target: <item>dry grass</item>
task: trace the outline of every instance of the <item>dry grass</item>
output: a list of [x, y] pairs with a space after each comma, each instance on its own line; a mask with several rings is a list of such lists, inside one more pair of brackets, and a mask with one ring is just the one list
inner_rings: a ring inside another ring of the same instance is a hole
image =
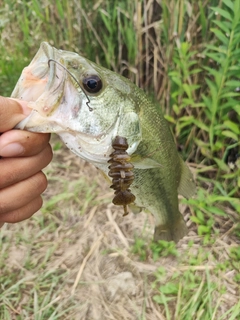
[[[203, 245], [203, 239], [197, 235], [195, 226], [189, 219], [189, 209], [181, 204], [181, 211], [185, 213], [190, 232], [177, 246], [179, 255], [162, 257], [154, 262], [149, 249], [153, 232], [153, 220], [151, 216], [144, 213], [122, 217], [122, 209], [111, 205], [112, 193], [100, 173], [93, 167], [78, 158], [63, 147], [55, 152], [54, 160], [46, 170], [49, 180], [49, 186], [44, 195], [46, 206], [31, 219], [20, 224], [3, 226], [1, 233], [2, 256], [1, 267], [2, 304], [0, 302], [1, 319], [100, 319], [157, 319], [189, 319], [181, 313], [190, 299], [200, 300], [206, 298], [203, 289], [208, 286], [209, 303], [212, 302], [212, 319], [231, 319], [231, 307], [240, 309], [239, 303], [240, 295], [238, 283], [233, 280], [237, 273], [237, 265], [232, 265], [229, 258], [231, 250], [239, 246], [239, 241], [232, 234], [234, 226], [231, 219], [219, 220], [221, 226], [219, 235], [212, 235], [213, 240], [212, 244]], [[165, 305], [157, 302], [156, 297], [161, 296], [159, 289], [167, 284], [179, 282], [178, 292]], [[145, 239], [147, 250], [147, 261], [141, 261], [138, 255], [131, 253], [137, 236]], [[193, 315], [191, 319], [208, 319], [200, 307]], [[199, 285], [188, 292], [183, 291], [195, 283], [199, 278]], [[229, 309], [230, 314], [221, 318]]]

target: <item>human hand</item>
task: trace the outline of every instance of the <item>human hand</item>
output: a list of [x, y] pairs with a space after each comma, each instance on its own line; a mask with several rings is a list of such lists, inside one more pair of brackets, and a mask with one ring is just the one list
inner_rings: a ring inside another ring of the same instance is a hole
[[49, 142], [50, 134], [34, 133], [21, 130], [12, 129], [32, 111], [27, 107], [27, 103], [23, 101], [6, 98], [0, 96], [0, 228], [5, 222], [12, 223], [21, 221], [28, 218], [41, 208], [42, 204], [41, 194], [47, 188], [47, 179], [41, 170], [48, 165], [52, 158], [52, 151]]

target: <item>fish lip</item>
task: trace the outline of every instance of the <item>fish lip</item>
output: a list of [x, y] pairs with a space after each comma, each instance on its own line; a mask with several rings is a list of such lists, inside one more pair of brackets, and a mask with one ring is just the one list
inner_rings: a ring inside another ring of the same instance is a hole
[[[55, 80], [56, 76], [56, 65], [53, 61], [57, 61], [56, 54], [56, 49], [50, 45], [46, 42], [42, 42], [40, 46], [39, 50], [36, 55], [36, 61], [37, 63], [40, 55], [40, 58], [43, 52], [44, 54], [47, 59], [47, 66], [49, 70], [48, 72], [49, 76], [45, 90], [51, 91], [52, 87], [54, 87]], [[54, 92], [58, 89], [61, 84], [60, 82], [59, 85], [52, 91]], [[33, 63], [35, 63], [35, 59], [34, 58]], [[64, 76], [63, 79], [64, 81]]]
[[[24, 70], [29, 70], [24, 73], [23, 71], [20, 79], [17, 84], [11, 96], [19, 98], [19, 93], [18, 89], [21, 85], [21, 81], [31, 81], [31, 76], [35, 77], [40, 80], [45, 80], [46, 82], [45, 86], [41, 88], [38, 93], [34, 95], [34, 99], [28, 100], [28, 107], [33, 109], [30, 115], [16, 126], [16, 128], [24, 128], [32, 118], [34, 118], [37, 113], [41, 116], [45, 118], [50, 116], [54, 111], [57, 106], [57, 102], [61, 100], [64, 90], [60, 90], [64, 88], [66, 80], [66, 71], [64, 67], [64, 62], [59, 55], [59, 51], [50, 45], [46, 42], [42, 42], [39, 49], [30, 64]], [[50, 99], [47, 99], [46, 95], [50, 95]], [[20, 98], [24, 100], [24, 95]], [[62, 64], [63, 68], [60, 68]], [[61, 92], [61, 95], [58, 93]]]
[[[62, 50], [58, 50], [46, 42], [42, 42], [40, 46], [39, 50], [33, 60], [33, 63], [37, 63], [41, 61], [41, 57], [44, 53], [45, 59], [45, 63], [47, 64], [48, 72], [48, 80], [44, 92], [48, 92], [49, 95], [56, 96], [58, 101], [60, 97], [58, 93], [59, 91], [63, 94], [64, 90], [60, 90], [64, 88], [67, 77], [66, 76], [66, 72], [64, 62], [61, 58], [59, 54]], [[44, 116], [51, 114], [54, 110], [50, 104], [50, 107], [45, 107], [43, 112]], [[40, 111], [39, 109], [36, 111]]]
[[[35, 119], [35, 116], [42, 118], [42, 122], [47, 117], [54, 111], [50, 102], [49, 107], [45, 105], [44, 101], [47, 101], [45, 96], [44, 96], [46, 92], [53, 97], [57, 97], [56, 100], [59, 98], [58, 94], [59, 88], [64, 87], [66, 79], [66, 72], [63, 67], [62, 73], [57, 72], [57, 65], [54, 61], [62, 63], [61, 59], [59, 59], [59, 51], [50, 45], [46, 42], [42, 42], [39, 49], [35, 55], [33, 59], [27, 68], [32, 71], [34, 75], [40, 79], [46, 79], [46, 83], [45, 87], [40, 90], [33, 100], [28, 100], [28, 107], [32, 109], [32, 111], [29, 116], [24, 119], [15, 126], [16, 129], [24, 129], [27, 127], [28, 123]], [[19, 88], [22, 80], [28, 80], [28, 79], [26, 74], [24, 79], [23, 72], [18, 82], [11, 96], [14, 98], [19, 98], [24, 100], [24, 97], [19, 96]], [[37, 70], [39, 66], [45, 67], [39, 74]], [[42, 106], [42, 102], [44, 103]]]

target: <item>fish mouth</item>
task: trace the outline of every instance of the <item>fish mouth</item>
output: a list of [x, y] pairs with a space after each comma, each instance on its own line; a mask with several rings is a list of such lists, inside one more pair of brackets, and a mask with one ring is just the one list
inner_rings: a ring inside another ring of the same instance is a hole
[[56, 49], [45, 42], [43, 42], [40, 47], [39, 52], [37, 53], [36, 58], [36, 63], [38, 63], [38, 53], [39, 53], [40, 59], [41, 62], [41, 56], [42, 56], [46, 65], [46, 70], [48, 74], [48, 80], [45, 89], [46, 90], [53, 93], [60, 88], [58, 87], [62, 85], [64, 85], [64, 77], [61, 78], [60, 82], [56, 82], [56, 78], [60, 79], [59, 78], [56, 71], [56, 64], [54, 63], [56, 60]]
[[[56, 77], [58, 76], [56, 73], [56, 65], [52, 62], [56, 61], [57, 56], [56, 49], [51, 46], [47, 43], [43, 42], [35, 56], [29, 65], [25, 67], [19, 80], [12, 94], [13, 99], [16, 95], [19, 99], [30, 101], [36, 101], [46, 90], [52, 92], [56, 90], [60, 83], [56, 83]], [[65, 80], [62, 77], [60, 84]]]
[[46, 121], [46, 117], [50, 116], [58, 106], [61, 100], [63, 95], [66, 76], [66, 70], [58, 66], [64, 63], [59, 57], [58, 50], [53, 47], [46, 42], [43, 42], [35, 56], [29, 65], [25, 67], [12, 93], [11, 97], [28, 101], [28, 107], [33, 109], [30, 115], [18, 124], [15, 128], [23, 129], [31, 123], [31, 127], [41, 126]]

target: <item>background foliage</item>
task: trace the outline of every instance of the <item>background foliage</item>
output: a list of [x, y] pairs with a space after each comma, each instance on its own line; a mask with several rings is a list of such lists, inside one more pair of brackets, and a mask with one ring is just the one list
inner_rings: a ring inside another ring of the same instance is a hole
[[[90, 59], [127, 77], [154, 96], [172, 128], [177, 145], [184, 159], [188, 160], [194, 170], [199, 188], [196, 198], [182, 201], [190, 206], [192, 215], [191, 220], [196, 224], [199, 235], [203, 236], [205, 243], [210, 241], [211, 236], [219, 230], [216, 221], [230, 218], [234, 225], [232, 232], [240, 239], [239, 217], [240, 213], [239, 189], [240, 185], [239, 147], [240, 125], [240, 65], [239, 61], [240, 51], [240, 0], [208, 0], [202, 1], [188, 0], [136, 0], [130, 1], [108, 0], [58, 0], [54, 1], [40, 0], [6, 0], [0, 2], [0, 95], [9, 96], [22, 70], [30, 61], [38, 49], [40, 42], [46, 41], [58, 48], [77, 52]], [[166, 298], [180, 289], [175, 286], [164, 293], [159, 287], [159, 293], [156, 297], [157, 302], [169, 306]], [[145, 245], [138, 241], [132, 251], [145, 259], [147, 255]], [[176, 252], [162, 244], [159, 248], [151, 247], [154, 257], [158, 256], [158, 252]], [[209, 308], [205, 319], [210, 319], [214, 312]], [[232, 260], [239, 259], [239, 251], [232, 255]]]

